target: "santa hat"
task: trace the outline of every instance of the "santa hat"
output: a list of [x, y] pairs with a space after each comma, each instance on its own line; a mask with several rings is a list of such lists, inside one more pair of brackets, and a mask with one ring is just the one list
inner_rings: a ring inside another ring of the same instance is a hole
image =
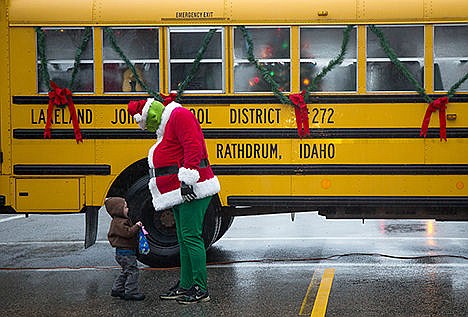
[[152, 132], [155, 132], [159, 126], [161, 122], [161, 117], [164, 109], [164, 105], [160, 102], [151, 98], [149, 98], [146, 100], [130, 101], [128, 105], [128, 111], [130, 115], [132, 115], [135, 120], [139, 125], [139, 127], [143, 130], [145, 129]]

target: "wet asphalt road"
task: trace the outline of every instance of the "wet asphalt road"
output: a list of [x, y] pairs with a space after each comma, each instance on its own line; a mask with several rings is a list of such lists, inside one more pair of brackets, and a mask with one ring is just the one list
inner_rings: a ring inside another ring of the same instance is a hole
[[83, 249], [84, 215], [62, 215], [0, 216], [0, 316], [281, 316], [468, 316], [468, 222], [439, 222], [419, 220], [374, 220], [364, 222], [353, 220], [327, 220], [313, 213], [296, 214], [295, 222], [291, 222], [289, 215], [239, 217], [235, 219], [227, 234], [208, 251], [208, 280], [212, 301], [186, 307], [171, 301], [160, 301], [157, 297], [177, 280], [178, 268], [154, 269], [141, 265], [140, 288], [148, 297], [142, 302], [129, 302], [109, 297], [109, 291], [118, 270], [113, 258], [113, 250], [105, 239], [110, 218], [100, 211], [98, 242], [89, 249]]

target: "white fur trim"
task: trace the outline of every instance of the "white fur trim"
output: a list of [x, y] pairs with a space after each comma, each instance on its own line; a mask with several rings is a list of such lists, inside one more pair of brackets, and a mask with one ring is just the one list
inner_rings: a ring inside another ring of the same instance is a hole
[[[153, 205], [156, 211], [159, 211], [171, 208], [176, 205], [183, 203], [183, 200], [179, 188], [175, 190], [162, 194], [159, 191], [156, 185], [155, 178], [151, 178], [149, 184], [149, 188], [151, 192], [153, 199], [152, 198]], [[218, 178], [215, 176], [212, 178], [204, 181], [193, 185], [193, 189], [195, 194], [197, 195], [197, 199], [200, 199], [217, 194], [220, 190], [220, 184]]]
[[177, 107], [181, 107], [181, 105], [177, 103], [173, 102], [172, 101], [169, 105], [164, 108], [161, 119], [161, 123], [157, 131], [156, 132], [157, 138], [157, 142], [149, 149], [148, 156], [148, 164], [150, 168], [154, 168], [153, 159], [154, 152], [157, 146], [162, 142], [165, 129], [167, 123], [173, 110]]
[[[149, 179], [148, 187], [152, 196], [152, 201], [155, 208], [156, 208], [155, 201], [155, 197], [161, 197], [161, 194], [159, 190], [156, 185], [156, 179], [157, 178], [153, 177]], [[157, 208], [156, 210], [158, 210]]]
[[167, 123], [173, 110], [178, 107], [182, 107], [181, 105], [173, 101], [167, 105], [163, 111], [161, 119], [161, 123], [159, 127], [156, 132], [158, 139], [162, 139]]
[[133, 117], [138, 124], [142, 119], [142, 118], [141, 114], [138, 113], [133, 116]]
[[178, 176], [179, 181], [184, 182], [189, 185], [193, 185], [194, 184], [199, 180], [200, 176], [198, 171], [193, 169], [189, 169], [184, 167], [182, 167], [179, 169]]
[[149, 109], [151, 105], [154, 100], [154, 98], [147, 98], [147, 100], [144, 107], [143, 107], [141, 115], [141, 120], [137, 123], [139, 123], [140, 128], [144, 130], [146, 126], [146, 122], [148, 114]]
[[153, 159], [153, 157], [154, 151], [157, 146], [160, 142], [160, 140], [159, 140], [149, 149], [148, 156], [148, 162], [149, 168], [154, 168]]
[[212, 178], [204, 181], [193, 185], [194, 192], [197, 196], [199, 199], [214, 195], [220, 192], [220, 184], [218, 178], [215, 176]]

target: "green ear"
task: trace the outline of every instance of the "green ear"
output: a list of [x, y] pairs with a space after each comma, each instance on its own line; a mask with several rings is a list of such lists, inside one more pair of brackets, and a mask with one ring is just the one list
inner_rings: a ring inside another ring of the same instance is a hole
[[148, 111], [147, 119], [146, 120], [146, 129], [151, 132], [155, 132], [158, 128], [161, 122], [162, 113], [164, 109], [164, 105], [158, 101], [154, 100], [151, 105]]

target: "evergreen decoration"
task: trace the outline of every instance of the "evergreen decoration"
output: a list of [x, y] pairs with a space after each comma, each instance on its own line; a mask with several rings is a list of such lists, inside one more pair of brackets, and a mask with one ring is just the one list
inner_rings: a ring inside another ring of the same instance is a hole
[[41, 83], [45, 83], [48, 88], [48, 90], [51, 90], [50, 83], [50, 79], [49, 74], [47, 68], [46, 47], [45, 40], [45, 34], [43, 30], [39, 27], [36, 27], [35, 30], [37, 35], [38, 49], [39, 58], [41, 63], [41, 71], [39, 79], [39, 85], [40, 87]]
[[423, 97], [426, 102], [429, 103], [433, 100], [427, 95], [425, 90], [419, 83], [408, 69], [398, 58], [398, 57], [394, 51], [390, 46], [383, 33], [383, 32], [373, 25], [369, 25], [369, 29], [376, 35], [382, 48], [391, 61], [400, 71], [404, 76], [406, 78], [413, 84], [416, 89], [416, 92]]
[[[216, 31], [216, 29], [210, 29], [208, 33], [204, 37], [202, 44], [198, 51], [194, 61], [191, 69], [182, 83], [180, 83], [178, 87], [176, 101], [180, 101], [180, 99], [186, 87], [190, 84], [199, 68], [200, 62], [204, 55], [208, 46]], [[152, 90], [142, 81], [140, 77], [136, 71], [135, 66], [131, 62], [126, 56], [118, 45], [116, 41], [114, 33], [112, 29], [108, 27], [104, 27], [104, 32], [108, 37], [113, 48], [119, 55], [131, 71], [135, 78], [138, 83], [152, 96], [160, 102], [164, 102], [164, 97]]]
[[255, 57], [253, 53], [254, 49], [254, 45], [250, 33], [246, 30], [245, 26], [238, 26], [243, 36], [247, 43], [247, 57], [250, 63], [252, 63], [262, 75], [263, 79], [268, 83], [271, 89], [275, 96], [279, 99], [281, 103], [286, 104], [293, 105], [292, 101], [282, 93], [282, 92], [279, 88], [279, 84], [274, 80], [267, 69]]
[[354, 25], [348, 25], [343, 32], [343, 38], [341, 46], [340, 53], [328, 63], [328, 65], [322, 69], [320, 73], [315, 76], [311, 81], [311, 82], [307, 88], [304, 98], [306, 102], [309, 100], [309, 95], [311, 91], [317, 90], [319, 82], [333, 69], [337, 66], [342, 64], [346, 53], [350, 37], [350, 34], [354, 27]]
[[85, 50], [92, 36], [92, 31], [91, 27], [86, 27], [83, 36], [82, 42], [78, 48], [75, 54], [74, 65], [72, 73], [71, 81], [70, 82], [69, 89], [73, 91], [74, 86], [76, 77], [78, 73], [82, 54]]
[[447, 97], [450, 98], [454, 96], [456, 92], [456, 91], [459, 87], [464, 82], [468, 79], [468, 71], [466, 74], [449, 89], [447, 93]]
[[39, 79], [39, 85], [43, 82], [48, 88], [49, 104], [48, 102], [47, 119], [44, 131], [44, 138], [51, 138], [52, 113], [54, 106], [61, 108], [68, 106], [73, 125], [76, 142], [78, 143], [82, 142], [82, 138], [75, 106], [72, 97], [72, 87], [74, 87], [75, 80], [78, 73], [82, 54], [86, 48], [91, 38], [92, 32], [91, 26], [85, 28], [80, 46], [76, 50], [73, 69], [69, 86], [69, 88], [66, 87], [62, 88], [56, 85], [50, 78], [47, 67], [47, 62], [45, 42], [45, 32], [40, 27], [36, 27], [35, 29], [38, 39], [38, 52], [41, 63], [41, 75]]
[[[36, 27], [35, 30], [37, 34], [38, 40], [38, 51], [39, 57], [41, 64], [41, 75], [39, 79], [41, 83], [45, 83], [47, 86], [49, 91], [52, 89], [50, 83], [50, 77], [47, 68], [46, 46], [45, 41], [45, 34], [44, 30], [40, 27]], [[92, 35], [92, 27], [85, 27], [82, 39], [80, 45], [77, 49], [75, 54], [74, 63], [70, 83], [68, 87], [72, 92], [74, 86], [76, 77], [78, 73], [82, 54], [85, 50], [88, 45]]]
[[201, 46], [197, 52], [195, 59], [193, 63], [190, 71], [187, 75], [183, 82], [178, 85], [176, 101], [179, 101], [183, 94], [186, 88], [190, 83], [193, 79], [199, 68], [201, 59], [202, 59], [211, 40], [216, 32], [216, 29], [210, 29], [208, 33], [205, 35]]
[[[299, 136], [308, 135], [308, 124], [306, 103], [310, 97], [310, 93], [318, 88], [318, 83], [332, 70], [343, 62], [352, 29], [355, 25], [348, 25], [343, 32], [343, 38], [340, 53], [327, 64], [311, 81], [306, 90], [298, 94], [290, 94], [289, 98], [281, 91], [279, 85], [266, 68], [254, 55], [254, 44], [250, 34], [244, 26], [238, 26], [247, 44], [247, 58], [261, 74], [273, 93], [281, 103], [296, 106], [296, 118], [298, 125]], [[445, 116], [441, 115], [445, 113], [446, 105], [451, 97], [455, 95], [456, 91], [468, 78], [468, 73], [453, 85], [448, 91], [446, 96], [434, 100], [430, 97], [408, 69], [400, 60], [389, 44], [382, 31], [374, 25], [369, 25], [369, 29], [376, 35], [383, 50], [391, 61], [414, 86], [417, 92], [429, 105], [427, 109], [421, 130], [421, 135], [426, 136], [427, 129], [432, 112], [439, 111], [441, 131], [441, 140], [445, 135]], [[165, 96], [150, 89], [141, 79], [134, 66], [117, 44], [113, 30], [109, 27], [103, 27], [104, 32], [108, 37], [112, 46], [134, 75], [137, 81], [146, 91], [150, 95], [161, 102], [172, 100], [180, 100], [186, 88], [194, 78], [200, 66], [200, 62], [204, 55], [209, 44], [217, 29], [212, 29], [206, 34], [194, 60], [190, 71], [184, 80], [178, 85], [177, 94], [172, 93]], [[49, 74], [47, 68], [47, 61], [45, 43], [45, 34], [41, 27], [36, 27], [39, 57], [41, 64], [40, 83], [45, 83], [50, 91], [52, 91]], [[86, 26], [82, 41], [76, 52], [73, 70], [69, 87], [72, 91], [79, 68], [82, 53], [86, 49], [92, 34], [92, 28]]]
[[254, 55], [254, 45], [250, 34], [244, 26], [238, 27], [247, 43], [247, 57], [250, 63], [254, 64], [257, 69], [262, 75], [265, 81], [269, 84], [271, 89], [275, 96], [279, 99], [281, 103], [292, 105], [295, 107], [296, 120], [299, 137], [304, 137], [310, 135], [308, 120], [308, 112], [306, 103], [309, 99], [310, 92], [317, 89], [317, 85], [330, 71], [343, 62], [347, 50], [347, 46], [349, 42], [350, 34], [354, 26], [349, 24], [343, 32], [343, 39], [340, 52], [336, 57], [331, 60], [325, 68], [311, 80], [311, 83], [306, 90], [298, 94], [290, 94], [289, 98], [285, 96], [283, 92], [279, 89], [279, 85], [273, 78], [270, 73], [258, 60]]
[[[382, 31], [378, 29], [375, 25], [370, 25], [369, 27], [372, 32], [376, 35], [382, 48], [393, 64], [398, 67], [398, 68], [408, 80], [410, 80], [416, 88], [416, 92], [418, 92], [424, 99], [428, 104], [434, 101], [427, 95], [424, 89], [418, 82], [404, 64], [402, 64], [384, 36]], [[449, 89], [447, 93], [447, 97], [450, 98], [454, 96], [456, 92], [460, 85], [468, 79], [468, 73], [467, 73]]]
[[110, 41], [112, 47], [115, 51], [125, 63], [128, 68], [130, 69], [136, 80], [145, 90], [147, 93], [156, 99], [161, 102], [163, 102], [163, 100], [161, 96], [157, 93], [149, 88], [141, 79], [136, 70], [135, 67], [127, 57], [122, 50], [118, 45], [113, 31], [111, 27], [105, 27], [103, 28], [105, 35], [107, 35]]
[[[243, 25], [239, 27], [247, 43], [247, 57], [250, 63], [254, 64], [257, 69], [262, 75], [264, 79], [270, 86], [272, 91], [283, 104], [287, 104], [294, 105], [279, 89], [279, 84], [275, 82], [269, 71], [256, 59], [253, 53], [254, 49], [253, 41], [250, 34]], [[322, 69], [320, 73], [315, 76], [307, 88], [304, 97], [305, 101], [308, 101], [310, 92], [316, 90], [319, 82], [332, 70], [343, 62], [347, 50], [347, 46], [349, 42], [350, 34], [354, 26], [349, 24], [343, 32], [343, 39], [340, 52], [337, 56], [330, 61], [327, 66]]]
[[391, 61], [415, 87], [418, 94], [421, 95], [428, 104], [423, 121], [420, 133], [420, 136], [426, 137], [429, 123], [432, 112], [439, 111], [440, 139], [444, 139], [446, 142], [446, 119], [445, 114], [446, 106], [450, 98], [454, 96], [456, 91], [462, 83], [468, 79], [468, 73], [466, 74], [449, 89], [446, 96], [441, 97], [435, 100], [428, 96], [424, 88], [421, 86], [408, 69], [398, 58], [393, 49], [391, 48], [382, 31], [378, 29], [375, 25], [369, 25], [370, 30], [376, 35], [382, 48]]

